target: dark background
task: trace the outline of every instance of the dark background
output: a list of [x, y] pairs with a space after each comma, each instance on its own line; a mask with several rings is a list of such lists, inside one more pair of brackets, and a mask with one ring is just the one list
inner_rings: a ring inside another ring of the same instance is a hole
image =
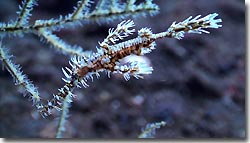
[[[166, 30], [173, 21], [184, 21], [188, 16], [205, 15], [216, 12], [223, 21], [221, 29], [208, 29], [212, 34], [188, 34], [183, 40], [169, 39], [164, 39], [157, 41], [157, 49], [146, 56], [151, 62], [154, 69], [153, 74], [147, 76], [142, 80], [132, 79], [126, 82], [122, 77], [113, 75], [110, 79], [103, 73], [100, 79], [95, 79], [94, 82], [89, 81], [90, 88], [75, 90], [77, 95], [70, 109], [70, 117], [66, 127], [65, 137], [82, 138], [136, 138], [147, 123], [162, 121], [166, 121], [167, 125], [157, 131], [156, 138], [245, 138], [246, 131], [245, 96], [245, 41], [245, 5], [244, 0], [154, 0], [160, 6], [160, 13], [153, 17], [139, 17], [135, 19], [136, 29], [151, 27], [153, 32], [160, 32]], [[23, 37], [5, 38], [2, 44], [10, 49], [11, 53], [15, 56], [14, 61], [22, 66], [23, 70], [39, 89], [41, 97], [46, 99], [51, 97], [63, 85], [61, 68], [68, 65], [69, 57], [58, 53], [46, 43], [42, 43], [36, 35], [27, 34]], [[24, 98], [19, 92], [7, 70], [0, 70], [0, 137], [8, 138], [31, 137], [54, 137], [57, 124], [55, 119], [58, 115], [43, 119], [38, 115], [31, 102]], [[98, 43], [106, 37], [109, 28], [116, 26], [120, 21], [99, 25], [94, 23], [71, 29], [65, 29], [55, 33], [60, 37], [72, 45], [77, 44], [88, 50], [94, 50]], [[77, 1], [59, 0], [40, 0], [38, 5], [33, 12], [31, 22], [37, 19], [47, 19], [71, 12]], [[12, 0], [0, 0], [0, 21], [5, 22], [15, 19], [20, 1]]]

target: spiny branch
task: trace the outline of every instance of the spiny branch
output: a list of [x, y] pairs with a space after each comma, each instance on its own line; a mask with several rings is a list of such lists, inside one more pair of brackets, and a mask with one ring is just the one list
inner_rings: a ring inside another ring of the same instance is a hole
[[71, 55], [84, 56], [88, 55], [90, 53], [87, 51], [83, 52], [83, 48], [79, 46], [76, 45], [72, 46], [61, 39], [56, 35], [52, 33], [50, 32], [52, 31], [50, 31], [45, 28], [40, 28], [42, 29], [39, 29], [38, 33], [37, 33], [41, 38], [42, 42], [44, 40], [56, 49], [62, 53], [67, 55]]
[[82, 19], [85, 14], [86, 16], [89, 12], [89, 8], [90, 8], [92, 3], [95, 3], [91, 0], [81, 0], [77, 2], [77, 7], [74, 8], [74, 11], [71, 15], [72, 19]]
[[37, 5], [37, 1], [39, 0], [26, 0], [22, 2], [22, 6], [19, 6], [20, 11], [18, 13], [17, 11], [18, 17], [18, 18], [15, 24], [15, 27], [26, 26], [28, 25], [28, 21], [31, 15], [31, 11], [32, 11], [34, 6]]
[[154, 138], [156, 133], [156, 129], [162, 128], [161, 127], [166, 125], [166, 122], [162, 121], [160, 122], [154, 123], [150, 123], [146, 125], [145, 129], [142, 129], [142, 133], [137, 137], [139, 138]]
[[[156, 14], [159, 10], [158, 6], [152, 3], [150, 3], [150, 0], [145, 0], [147, 1], [138, 5], [129, 5], [126, 9], [125, 6], [127, 4], [122, 4], [118, 2], [115, 7], [120, 8], [120, 10], [115, 10], [109, 6], [109, 4], [111, 0], [100, 0], [99, 3], [101, 3], [102, 7], [98, 8], [98, 6], [96, 10], [89, 12], [89, 7], [91, 7], [92, 1], [90, 0], [79, 0], [77, 6], [72, 14], [69, 14], [65, 16], [58, 16], [60, 17], [56, 19], [42, 20], [36, 20], [34, 24], [23, 24], [25, 25], [19, 24], [6, 24], [4, 23], [0, 24], [0, 36], [6, 33], [10, 35], [17, 32], [21, 33], [34, 32], [40, 29], [41, 28], [48, 28], [53, 31], [58, 30], [65, 27], [73, 27], [77, 25], [82, 25], [80, 24], [93, 21], [100, 22], [105, 22], [112, 21], [115, 19], [124, 19], [124, 18], [132, 15], [135, 16], [142, 15], [146, 15], [148, 12], [151, 16], [152, 15]], [[28, 19], [23, 17], [27, 15], [20, 15], [19, 19], [24, 19]], [[30, 1], [34, 1], [35, 0], [30, 0], [25, 3], [27, 6]], [[29, 6], [31, 7], [29, 11], [27, 10], [29, 13], [33, 7]], [[24, 14], [28, 14], [27, 12], [23, 12]]]
[[15, 84], [20, 86], [26, 91], [23, 93], [25, 97], [25, 95], [28, 94], [29, 98], [33, 101], [33, 104], [37, 104], [40, 100], [40, 97], [37, 89], [27, 77], [21, 70], [21, 69], [20, 65], [18, 65], [12, 62], [11, 57], [12, 59], [12, 56], [8, 54], [8, 50], [6, 48], [2, 47], [2, 42], [0, 42], [0, 59], [5, 67], [9, 72], [12, 76], [15, 82]]
[[62, 104], [62, 112], [60, 116], [57, 130], [56, 138], [61, 138], [63, 137], [63, 133], [66, 129], [65, 128], [65, 124], [67, 121], [67, 119], [69, 115], [68, 115], [70, 104], [69, 100], [70, 101], [72, 101], [71, 96], [67, 96], [66, 98], [65, 96], [65, 99]]

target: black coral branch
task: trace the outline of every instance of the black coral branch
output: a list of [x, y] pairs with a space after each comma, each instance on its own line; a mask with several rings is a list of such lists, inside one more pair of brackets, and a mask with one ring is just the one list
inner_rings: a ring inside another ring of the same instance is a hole
[[20, 65], [13, 63], [11, 59], [12, 57], [13, 56], [9, 55], [8, 49], [3, 47], [1, 41], [0, 43], [0, 59], [2, 62], [4, 66], [12, 76], [14, 80], [16, 85], [18, 85], [22, 88], [24, 89], [24, 93], [23, 91], [24, 96], [28, 94], [29, 98], [33, 101], [33, 104], [35, 104], [39, 102], [40, 100], [39, 91], [38, 93], [37, 86], [36, 88], [28, 78], [27, 75], [25, 75], [21, 69]]

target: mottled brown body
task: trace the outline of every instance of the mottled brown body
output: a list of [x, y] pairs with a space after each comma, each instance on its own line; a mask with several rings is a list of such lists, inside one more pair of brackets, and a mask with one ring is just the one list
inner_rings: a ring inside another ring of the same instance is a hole
[[[82, 67], [77, 70], [77, 75], [80, 77], [84, 77], [89, 72], [93, 72], [97, 71], [101, 69], [105, 69], [111, 71], [112, 73], [115, 69], [113, 68], [116, 66], [116, 62], [120, 62], [118, 61], [132, 54], [139, 55], [141, 54], [141, 49], [144, 48], [150, 48], [150, 44], [154, 41], [153, 40], [149, 40], [145, 42], [135, 45], [133, 45], [129, 47], [125, 47], [120, 50], [113, 53], [112, 52], [110, 49], [106, 54], [105, 54], [98, 59], [92, 62], [92, 65]], [[111, 62], [106, 63], [102, 63], [102, 59], [106, 58], [109, 57], [110, 61]], [[105, 49], [107, 48], [105, 47], [104, 47]]]

